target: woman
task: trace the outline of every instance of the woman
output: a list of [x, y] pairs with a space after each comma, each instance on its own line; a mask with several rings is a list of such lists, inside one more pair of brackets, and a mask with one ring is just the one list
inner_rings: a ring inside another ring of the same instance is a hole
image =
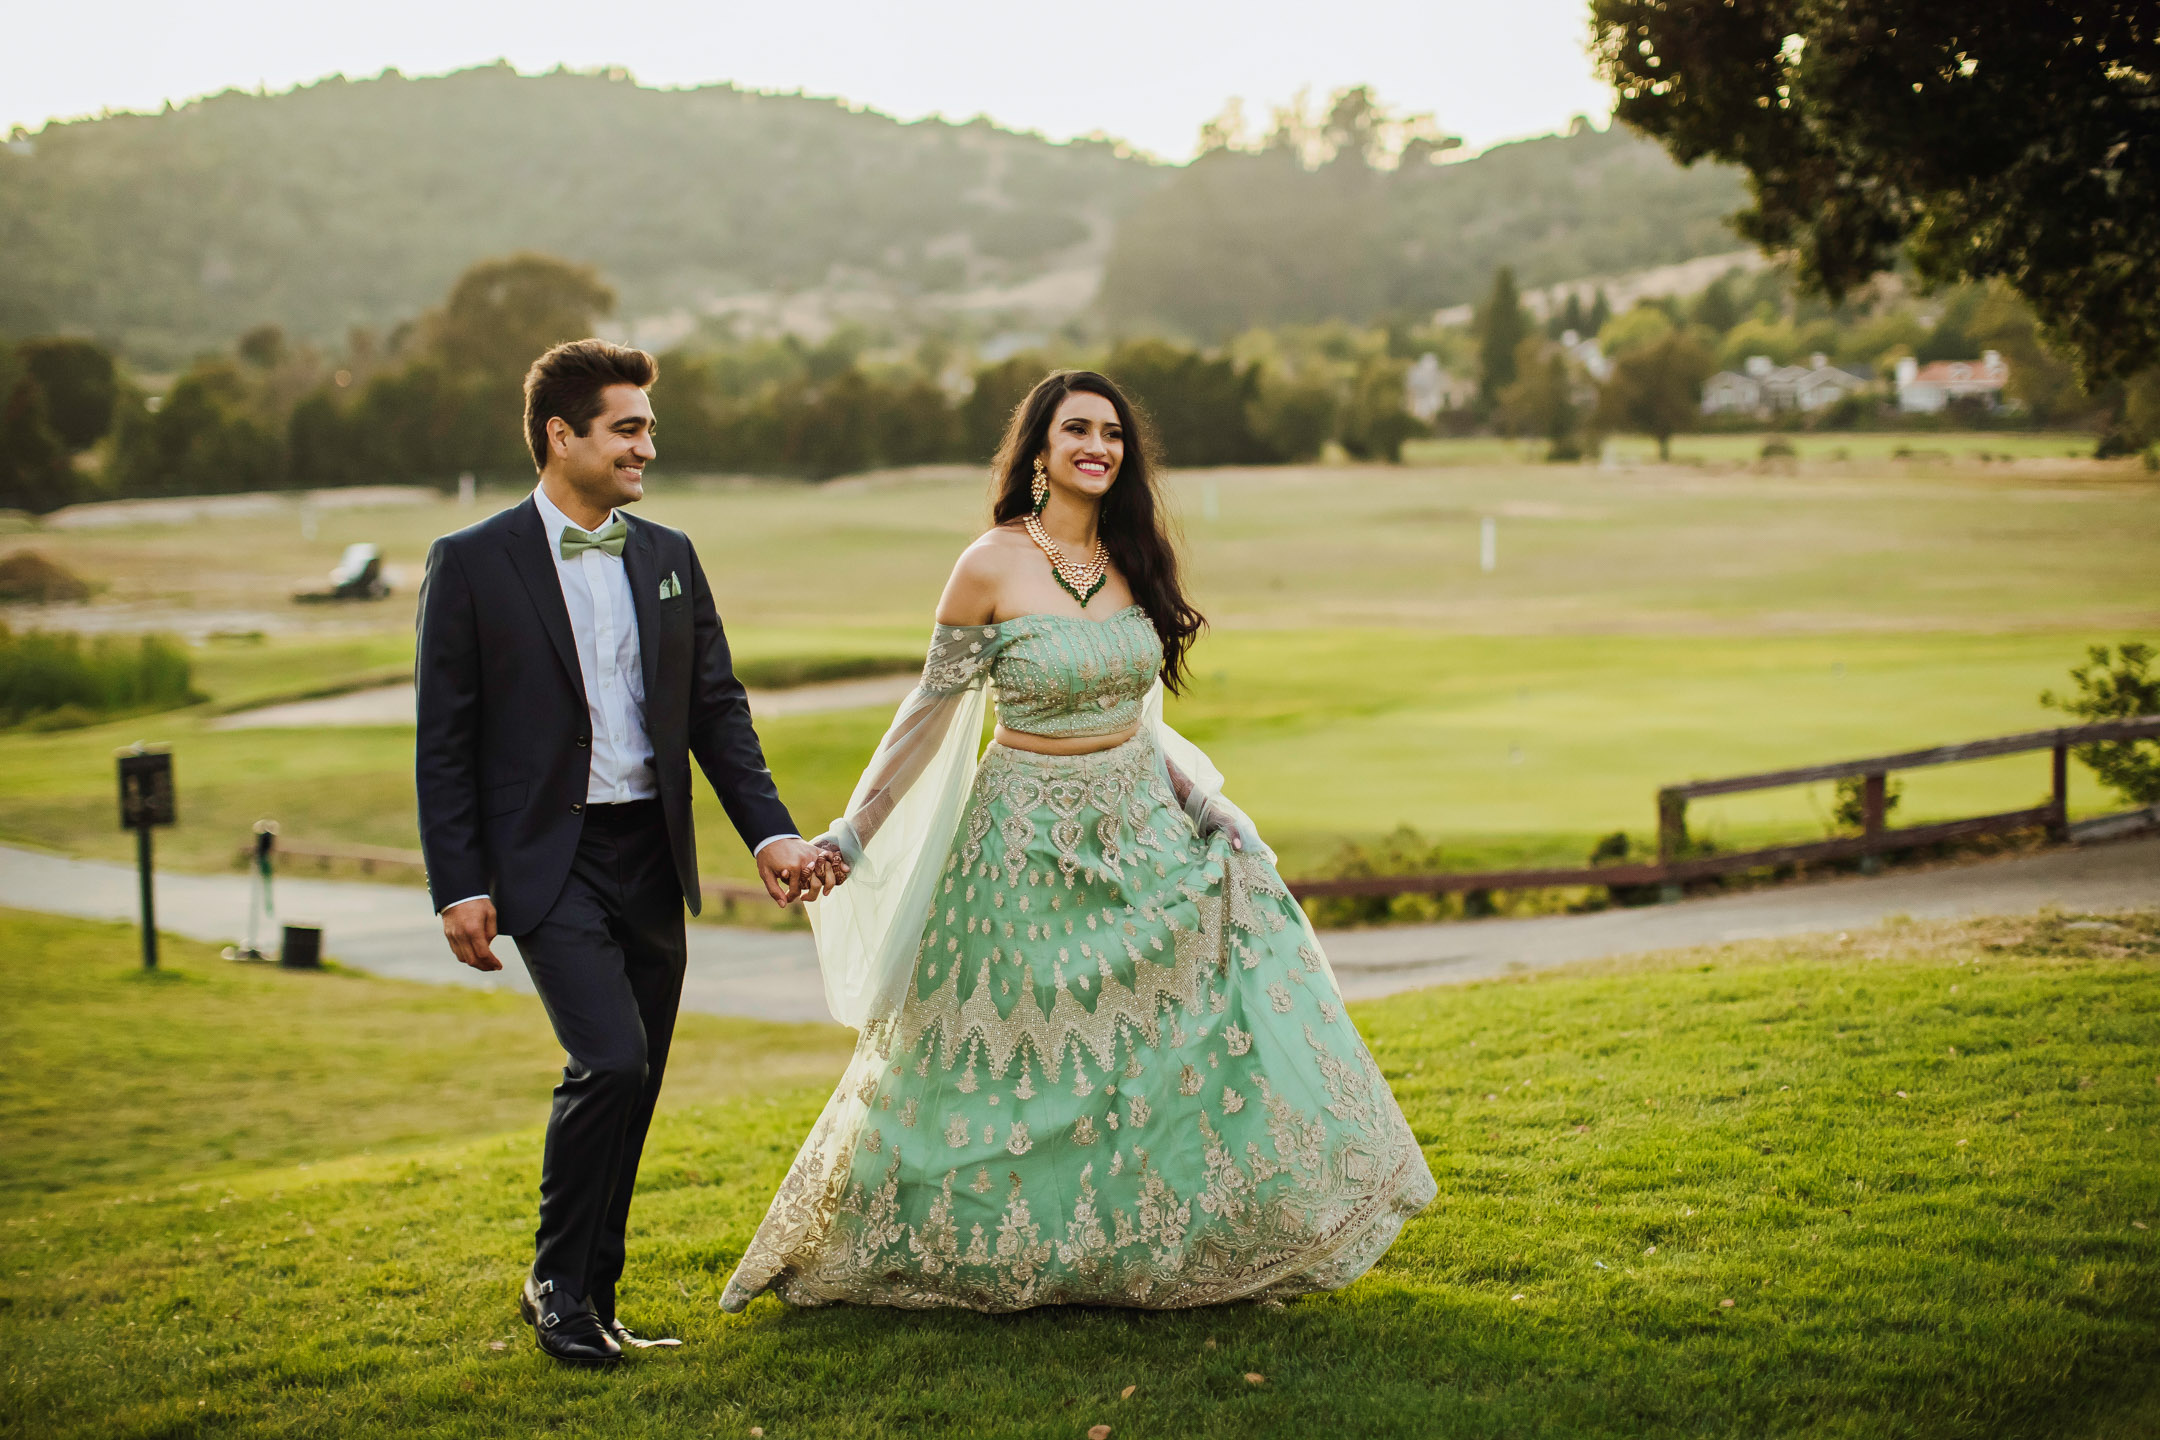
[[[1317, 940], [1246, 817], [1220, 793], [1220, 774], [1161, 719], [1163, 689], [1178, 689], [1201, 617], [1185, 599], [1132, 408], [1105, 376], [1075, 370], [1047, 376], [1016, 412], [994, 464], [994, 527], [964, 551], [940, 600], [929, 662], [825, 843], [844, 854], [853, 878], [811, 909], [833, 1014], [862, 1032], [854, 1057], [726, 1288], [721, 1307], [736, 1312], [766, 1288], [799, 1305], [847, 1302], [1004, 1311], [1057, 1303], [1182, 1307], [1339, 1288], [1367, 1270], [1436, 1191], [1428, 1166], [1370, 1054], [1350, 1023]], [[976, 763], [988, 683], [998, 691], [996, 740]]]

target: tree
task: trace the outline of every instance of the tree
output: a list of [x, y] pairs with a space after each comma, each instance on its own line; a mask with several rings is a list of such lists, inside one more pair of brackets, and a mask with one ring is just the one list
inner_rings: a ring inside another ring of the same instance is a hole
[[0, 508], [25, 510], [35, 514], [47, 513], [74, 500], [79, 486], [68, 460], [65, 445], [49, 421], [45, 391], [35, 378], [27, 374], [19, 378], [0, 407]]
[[44, 394], [48, 420], [55, 435], [71, 451], [87, 450], [111, 430], [119, 385], [112, 355], [92, 341], [68, 337], [50, 337], [28, 340], [17, 347], [18, 358]]
[[1731, 330], [1743, 318], [1733, 293], [1732, 276], [1728, 274], [1714, 281], [1697, 296], [1689, 312], [1689, 320], [1721, 335]]
[[1428, 427], [1405, 409], [1405, 383], [1409, 368], [1408, 362], [1384, 355], [1372, 355], [1362, 362], [1341, 412], [1340, 439], [1345, 451], [1359, 459], [1381, 459], [1391, 464], [1400, 463], [1403, 444], [1407, 439], [1430, 433]]
[[[2111, 651], [2106, 645], [2088, 647], [2088, 663], [2070, 670], [2079, 693], [2068, 698], [2046, 690], [2040, 697], [2041, 703], [2093, 722], [2160, 714], [2160, 678], [2150, 667], [2160, 653], [2149, 645], [2128, 641]], [[2134, 804], [2160, 804], [2160, 740], [2129, 740], [2077, 746], [2076, 755], [2106, 784]]]
[[1648, 434], [1657, 440], [1661, 460], [1669, 458], [1669, 437], [1692, 426], [1699, 412], [1701, 384], [1711, 371], [1711, 355], [1697, 338], [1685, 331], [1673, 331], [1654, 341], [1638, 346], [1619, 357], [1600, 395], [1597, 417], [1600, 428]]
[[1745, 167], [1755, 203], [1735, 218], [1740, 231], [1767, 249], [1793, 249], [1803, 283], [1836, 298], [1892, 265], [1902, 249], [1930, 282], [2001, 277], [2029, 302], [2051, 335], [2073, 352], [2088, 383], [2129, 374], [2160, 355], [2160, 126], [2155, 119], [2160, 37], [2150, 0], [1985, 0], [1931, 7], [1900, 0], [1592, 0], [1594, 45], [1601, 71], [1618, 89], [1617, 117], [1661, 141], [1682, 164], [1713, 156]]
[[1247, 411], [1250, 428], [1278, 461], [1295, 463], [1316, 459], [1334, 433], [1341, 403], [1336, 382], [1315, 365], [1313, 372], [1288, 376], [1272, 371], [1263, 375], [1257, 392]]
[[1015, 411], [1050, 367], [1041, 355], [1026, 351], [976, 371], [973, 390], [960, 406], [960, 442], [968, 461], [986, 463], [991, 459]]
[[1554, 312], [1547, 321], [1546, 330], [1549, 337], [1557, 340], [1571, 330], [1580, 338], [1585, 335], [1586, 316], [1579, 293], [1570, 291], [1564, 307]]
[[1553, 461], [1579, 459], [1580, 450], [1574, 441], [1577, 417], [1573, 393], [1575, 379], [1563, 350], [1538, 335], [1524, 339], [1517, 354], [1518, 379], [1500, 395], [1496, 416], [1504, 428], [1514, 435], [1541, 436], [1549, 441], [1547, 458]]
[[1270, 458], [1266, 448], [1253, 433], [1248, 415], [1260, 382], [1256, 368], [1242, 368], [1230, 357], [1211, 358], [1157, 339], [1121, 343], [1108, 358], [1104, 368], [1147, 417], [1167, 461], [1187, 466], [1251, 463]]
[[1516, 380], [1516, 351], [1531, 329], [1528, 315], [1522, 310], [1512, 268], [1503, 266], [1496, 270], [1488, 296], [1474, 319], [1479, 338], [1481, 395], [1489, 405], [1496, 402], [1501, 391]]
[[525, 252], [472, 265], [457, 280], [443, 306], [431, 319], [431, 346], [451, 368], [493, 377], [521, 377], [532, 362], [555, 343], [589, 337], [597, 320], [613, 312], [616, 294], [592, 269], [540, 254]]
[[1613, 357], [1655, 342], [1672, 333], [1675, 327], [1664, 309], [1644, 303], [1609, 321], [1601, 330], [1598, 337], [1606, 353]]
[[126, 495], [201, 494], [277, 488], [285, 474], [280, 439], [251, 415], [246, 386], [232, 362], [220, 359], [201, 362], [182, 375], [155, 414], [128, 408], [117, 431], [112, 467], [117, 490]]

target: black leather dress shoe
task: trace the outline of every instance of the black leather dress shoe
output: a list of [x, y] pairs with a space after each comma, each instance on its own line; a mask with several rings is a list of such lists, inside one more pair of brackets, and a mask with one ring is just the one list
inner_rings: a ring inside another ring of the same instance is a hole
[[520, 1311], [527, 1322], [533, 1325], [538, 1346], [544, 1353], [569, 1365], [603, 1366], [622, 1362], [623, 1349], [601, 1325], [589, 1306], [582, 1300], [559, 1291], [552, 1281], [539, 1281], [528, 1274], [520, 1294]]

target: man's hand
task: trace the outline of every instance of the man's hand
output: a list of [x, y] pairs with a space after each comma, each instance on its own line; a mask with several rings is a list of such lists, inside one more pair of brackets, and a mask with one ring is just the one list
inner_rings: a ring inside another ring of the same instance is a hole
[[777, 905], [784, 907], [800, 899], [820, 899], [845, 880], [848, 868], [836, 852], [793, 837], [772, 842], [757, 853], [756, 861], [761, 881]]
[[491, 944], [497, 933], [497, 915], [492, 899], [482, 896], [459, 902], [444, 910], [441, 915], [445, 938], [458, 961], [479, 971], [500, 971], [503, 963], [492, 953]]

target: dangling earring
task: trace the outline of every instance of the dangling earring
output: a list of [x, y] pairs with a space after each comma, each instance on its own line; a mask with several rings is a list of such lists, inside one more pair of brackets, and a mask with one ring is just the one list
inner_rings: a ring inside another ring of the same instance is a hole
[[1041, 514], [1046, 504], [1048, 492], [1048, 483], [1045, 462], [1039, 454], [1034, 461], [1031, 494], [1034, 514]]

